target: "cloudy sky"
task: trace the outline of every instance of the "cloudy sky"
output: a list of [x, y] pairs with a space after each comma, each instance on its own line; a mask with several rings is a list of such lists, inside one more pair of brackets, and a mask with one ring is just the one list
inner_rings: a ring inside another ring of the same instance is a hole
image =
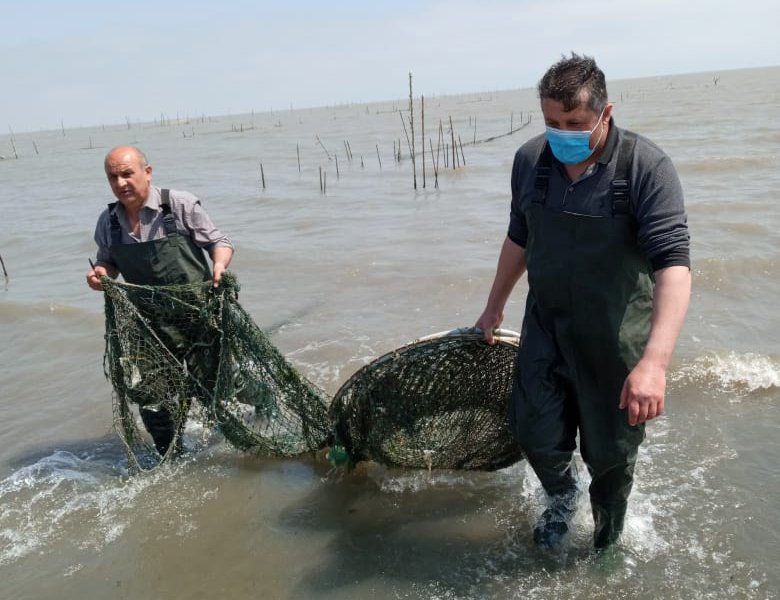
[[373, 1], [223, 0], [217, 2], [142, 0], [119, 3], [91, 0], [0, 0], [0, 127], [15, 131], [119, 123], [167, 117], [211, 115], [398, 99], [407, 95], [409, 71], [414, 74], [415, 94], [436, 95], [533, 87], [547, 66], [569, 51], [594, 55], [609, 79], [780, 65], [780, 4], [775, 0], [585, 0], [397, 0], [385, 3]]

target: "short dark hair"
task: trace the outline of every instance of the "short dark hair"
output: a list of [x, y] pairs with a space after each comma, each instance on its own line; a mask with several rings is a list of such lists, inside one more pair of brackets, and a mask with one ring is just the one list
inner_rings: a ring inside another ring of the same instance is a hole
[[583, 91], [588, 94], [587, 107], [595, 113], [599, 114], [607, 104], [608, 100], [605, 77], [593, 58], [585, 55], [580, 56], [573, 52], [570, 57], [563, 56], [560, 60], [549, 68], [538, 84], [538, 91], [541, 102], [547, 99], [562, 102], [565, 111], [571, 111], [581, 104]]

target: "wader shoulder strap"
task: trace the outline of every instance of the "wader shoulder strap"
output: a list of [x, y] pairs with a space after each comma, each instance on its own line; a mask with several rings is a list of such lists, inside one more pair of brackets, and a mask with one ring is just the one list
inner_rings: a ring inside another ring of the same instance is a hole
[[115, 210], [117, 202], [107, 204], [110, 218], [110, 223], [111, 245], [121, 245], [121, 230]]
[[163, 220], [167, 236], [177, 233], [175, 218], [171, 211], [170, 198], [170, 189], [161, 189], [161, 205], [163, 213]]
[[[636, 133], [625, 131], [618, 153], [615, 177], [611, 185], [613, 201], [612, 208], [612, 215], [628, 214], [630, 210], [630, 175], [634, 149], [636, 142]], [[546, 143], [535, 166], [535, 193], [533, 201], [542, 204], [546, 203], [546, 198], [552, 166], [552, 153], [549, 143]]]
[[625, 131], [618, 153], [615, 173], [615, 177], [611, 184], [613, 200], [612, 211], [613, 216], [621, 214], [629, 214], [630, 210], [630, 175], [634, 149], [637, 138], [633, 132]]
[[552, 152], [549, 143], [546, 143], [537, 161], [535, 169], [535, 192], [533, 202], [545, 204], [552, 164]]

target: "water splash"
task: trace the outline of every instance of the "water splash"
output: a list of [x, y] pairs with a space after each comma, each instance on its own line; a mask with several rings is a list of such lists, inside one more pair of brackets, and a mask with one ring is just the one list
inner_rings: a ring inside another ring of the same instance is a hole
[[671, 381], [687, 381], [710, 385], [722, 391], [734, 392], [748, 394], [753, 392], [780, 388], [780, 366], [768, 356], [752, 353], [740, 353], [732, 352], [724, 357], [714, 353], [697, 359], [691, 364], [682, 367], [670, 376]]
[[[158, 488], [169, 486], [172, 480], [180, 479], [184, 470], [198, 458], [198, 453], [187, 454], [170, 465], [141, 475], [129, 476], [125, 453], [117, 446], [106, 451], [76, 453], [59, 450], [17, 470], [0, 482], [0, 566], [10, 564], [35, 553], [46, 553], [47, 549], [63, 542], [71, 544], [76, 548], [99, 550], [118, 539], [133, 521], [138, 503], [148, 496], [154, 497]], [[198, 444], [189, 438], [185, 443], [185, 448]]]

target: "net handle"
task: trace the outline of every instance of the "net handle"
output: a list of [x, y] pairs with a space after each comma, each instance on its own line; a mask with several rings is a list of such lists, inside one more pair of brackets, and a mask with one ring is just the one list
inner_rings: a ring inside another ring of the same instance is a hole
[[[431, 334], [417, 339], [412, 343], [422, 342], [449, 337], [459, 337], [479, 340], [484, 339], [484, 332], [481, 328], [473, 327], [463, 327]], [[506, 342], [515, 345], [519, 345], [520, 334], [512, 330], [496, 328], [493, 332], [494, 339], [497, 341]]]

